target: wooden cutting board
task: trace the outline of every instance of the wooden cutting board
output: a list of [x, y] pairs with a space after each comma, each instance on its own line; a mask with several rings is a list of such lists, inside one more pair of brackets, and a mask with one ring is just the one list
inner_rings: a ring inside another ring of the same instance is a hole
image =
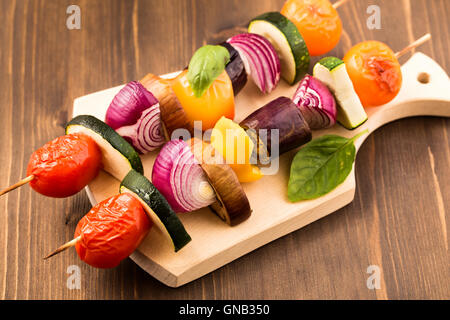
[[[287, 200], [287, 187], [291, 160], [295, 154], [296, 150], [280, 156], [279, 170], [276, 175], [266, 176], [257, 182], [242, 184], [253, 209], [252, 216], [246, 221], [234, 227], [229, 227], [207, 208], [179, 215], [193, 241], [175, 254], [159, 230], [154, 227], [138, 249], [130, 257], [142, 268], [158, 280], [171, 287], [177, 287], [196, 279], [234, 260], [251, 251], [329, 214], [353, 201], [355, 190], [355, 181], [354, 168], [344, 183], [328, 194], [318, 199], [293, 203]], [[338, 125], [326, 130], [314, 131], [313, 138], [325, 134], [336, 134], [347, 137], [351, 137], [367, 129], [369, 134], [386, 123], [399, 119], [414, 116], [441, 116], [450, 117], [450, 81], [445, 71], [432, 59], [421, 53], [415, 53], [409, 61], [402, 66], [403, 84], [398, 96], [392, 101], [384, 106], [366, 109], [369, 119], [364, 125], [352, 131], [348, 130]], [[279, 96], [292, 97], [297, 86], [289, 86], [282, 80], [275, 91], [264, 96], [250, 80], [236, 98], [236, 122], [240, 121], [253, 111]], [[123, 86], [119, 86], [74, 99], [73, 115], [89, 114], [103, 120], [106, 110], [114, 96]], [[85, 189], [93, 205], [110, 196], [117, 194], [119, 189], [119, 181], [102, 171], [97, 178]], [[145, 174], [150, 179], [153, 165], [157, 152], [142, 156]], [[357, 151], [368, 135], [365, 134], [355, 143]], [[174, 73], [165, 76], [172, 77]]]

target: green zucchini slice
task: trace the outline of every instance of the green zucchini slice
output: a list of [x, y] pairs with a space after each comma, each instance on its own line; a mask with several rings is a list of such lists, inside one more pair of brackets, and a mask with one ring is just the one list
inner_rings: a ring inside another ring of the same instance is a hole
[[120, 187], [120, 193], [128, 192], [135, 196], [142, 204], [150, 218], [163, 233], [173, 246], [175, 251], [176, 252], [190, 242], [191, 238], [185, 229], [181, 221], [172, 209], [166, 199], [146, 177], [139, 173], [133, 170], [131, 170], [122, 181]]
[[272, 44], [277, 52], [280, 59], [281, 67], [281, 76], [291, 85], [299, 81], [305, 75], [308, 70], [310, 62], [310, 56], [305, 41], [295, 25], [287, 18], [278, 12], [267, 12], [251, 20], [248, 28], [248, 32], [258, 34], [268, 39]]
[[90, 115], [81, 115], [72, 119], [66, 126], [66, 134], [81, 133], [89, 136], [95, 141], [102, 151], [102, 162], [104, 170], [120, 181], [123, 180], [130, 170], [133, 169], [143, 174], [143, 168], [141, 160], [136, 150], [123, 138], [114, 130], [102, 121]]
[[364, 123], [368, 118], [358, 96], [355, 91], [351, 80], [348, 74], [344, 63], [341, 59], [334, 57], [326, 57], [317, 62], [313, 69], [313, 75], [327, 86], [336, 98], [338, 111], [337, 117], [337, 121], [347, 129], [355, 129]]

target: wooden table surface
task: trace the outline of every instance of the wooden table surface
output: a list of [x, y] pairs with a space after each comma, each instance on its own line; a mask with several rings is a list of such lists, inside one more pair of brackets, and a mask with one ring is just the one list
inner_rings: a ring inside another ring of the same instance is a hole
[[[417, 117], [391, 123], [372, 134], [357, 155], [356, 168], [357, 191], [353, 203], [333, 214], [265, 246], [198, 280], [176, 289], [164, 286], [127, 259], [117, 268], [109, 270], [94, 269], [79, 260], [74, 249], [46, 261], [41, 258], [58, 245], [72, 239], [77, 222], [91, 208], [85, 192], [68, 199], [46, 198], [34, 192], [27, 186], [0, 198], [0, 299], [361, 299], [450, 299], [450, 283], [448, 247], [448, 215], [450, 207], [450, 122], [448, 118]], [[143, 77], [148, 72], [160, 74], [178, 70], [186, 65], [194, 51], [201, 45], [218, 41], [221, 30], [244, 24], [259, 13], [281, 9], [283, 0], [186, 1], [174, 0], [125, 1], [115, 0], [0, 0], [0, 111], [0, 186], [10, 185], [25, 176], [28, 159], [33, 150], [64, 132], [63, 127], [70, 116], [74, 98]], [[374, 38], [387, 43], [396, 51], [427, 32], [432, 33], [432, 41], [420, 47], [420, 51], [432, 57], [449, 73], [450, 67], [448, 18], [450, 14], [450, 0], [354, 0], [339, 9], [345, 31], [338, 47], [330, 54], [342, 56], [354, 43]], [[81, 7], [81, 30], [68, 30], [66, 9], [71, 3]], [[368, 4], [378, 4], [381, 9], [381, 29], [369, 30], [366, 25]], [[369, 290], [366, 283], [369, 265], [378, 265], [381, 271], [381, 289]], [[72, 265], [80, 266], [81, 289], [69, 289], [67, 268]]]

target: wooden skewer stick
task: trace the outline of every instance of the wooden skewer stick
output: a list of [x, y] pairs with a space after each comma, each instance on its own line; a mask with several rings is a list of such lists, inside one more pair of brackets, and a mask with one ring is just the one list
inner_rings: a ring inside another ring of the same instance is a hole
[[340, 1], [335, 2], [332, 6], [336, 9], [342, 5], [349, 1], [350, 0], [338, 0]]
[[0, 196], [1, 196], [23, 185], [28, 183], [34, 179], [34, 175], [31, 175], [21, 180], [15, 184], [1, 191], [0, 192]]
[[430, 40], [431, 39], [431, 35], [432, 34], [428, 33], [427, 34], [418, 39], [400, 51], [394, 54], [397, 59], [405, 54], [411, 50], [417, 47]]
[[49, 256], [44, 257], [44, 261], [45, 260], [75, 245], [81, 238], [81, 236], [79, 236], [64, 244], [48, 255]]

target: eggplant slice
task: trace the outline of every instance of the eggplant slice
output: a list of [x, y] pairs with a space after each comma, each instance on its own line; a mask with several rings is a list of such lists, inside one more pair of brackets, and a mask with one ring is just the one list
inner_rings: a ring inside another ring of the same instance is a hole
[[[245, 129], [257, 147], [258, 160], [266, 164], [267, 157], [273, 157], [272, 152], [277, 147], [279, 151], [279, 155], [296, 148], [310, 141], [312, 137], [312, 134], [308, 124], [299, 109], [292, 100], [286, 97], [279, 97], [260, 108], [251, 114], [239, 124]], [[271, 130], [279, 130], [279, 137], [278, 141], [272, 141], [271, 136]], [[266, 130], [268, 136], [263, 139], [260, 136], [260, 130]]]
[[230, 56], [230, 60], [227, 65], [225, 69], [232, 83], [233, 91], [235, 96], [242, 90], [247, 82], [247, 76], [244, 64], [237, 50], [228, 43], [224, 42], [219, 44], [226, 48], [229, 52]]
[[195, 158], [199, 162], [216, 194], [217, 201], [209, 206], [223, 221], [232, 226], [236, 225], [246, 220], [250, 217], [252, 211], [247, 197], [234, 171], [225, 162], [223, 158], [213, 147], [213, 146], [198, 139], [193, 138], [187, 142], [190, 146]]
[[164, 134], [169, 141], [173, 132], [178, 129], [183, 128], [188, 130], [193, 135], [194, 131], [192, 126], [186, 115], [186, 114], [181, 104], [175, 94], [170, 85], [170, 80], [163, 79], [153, 74], [149, 73], [140, 81], [144, 87], [148, 90], [159, 100], [160, 108], [160, 113]]

